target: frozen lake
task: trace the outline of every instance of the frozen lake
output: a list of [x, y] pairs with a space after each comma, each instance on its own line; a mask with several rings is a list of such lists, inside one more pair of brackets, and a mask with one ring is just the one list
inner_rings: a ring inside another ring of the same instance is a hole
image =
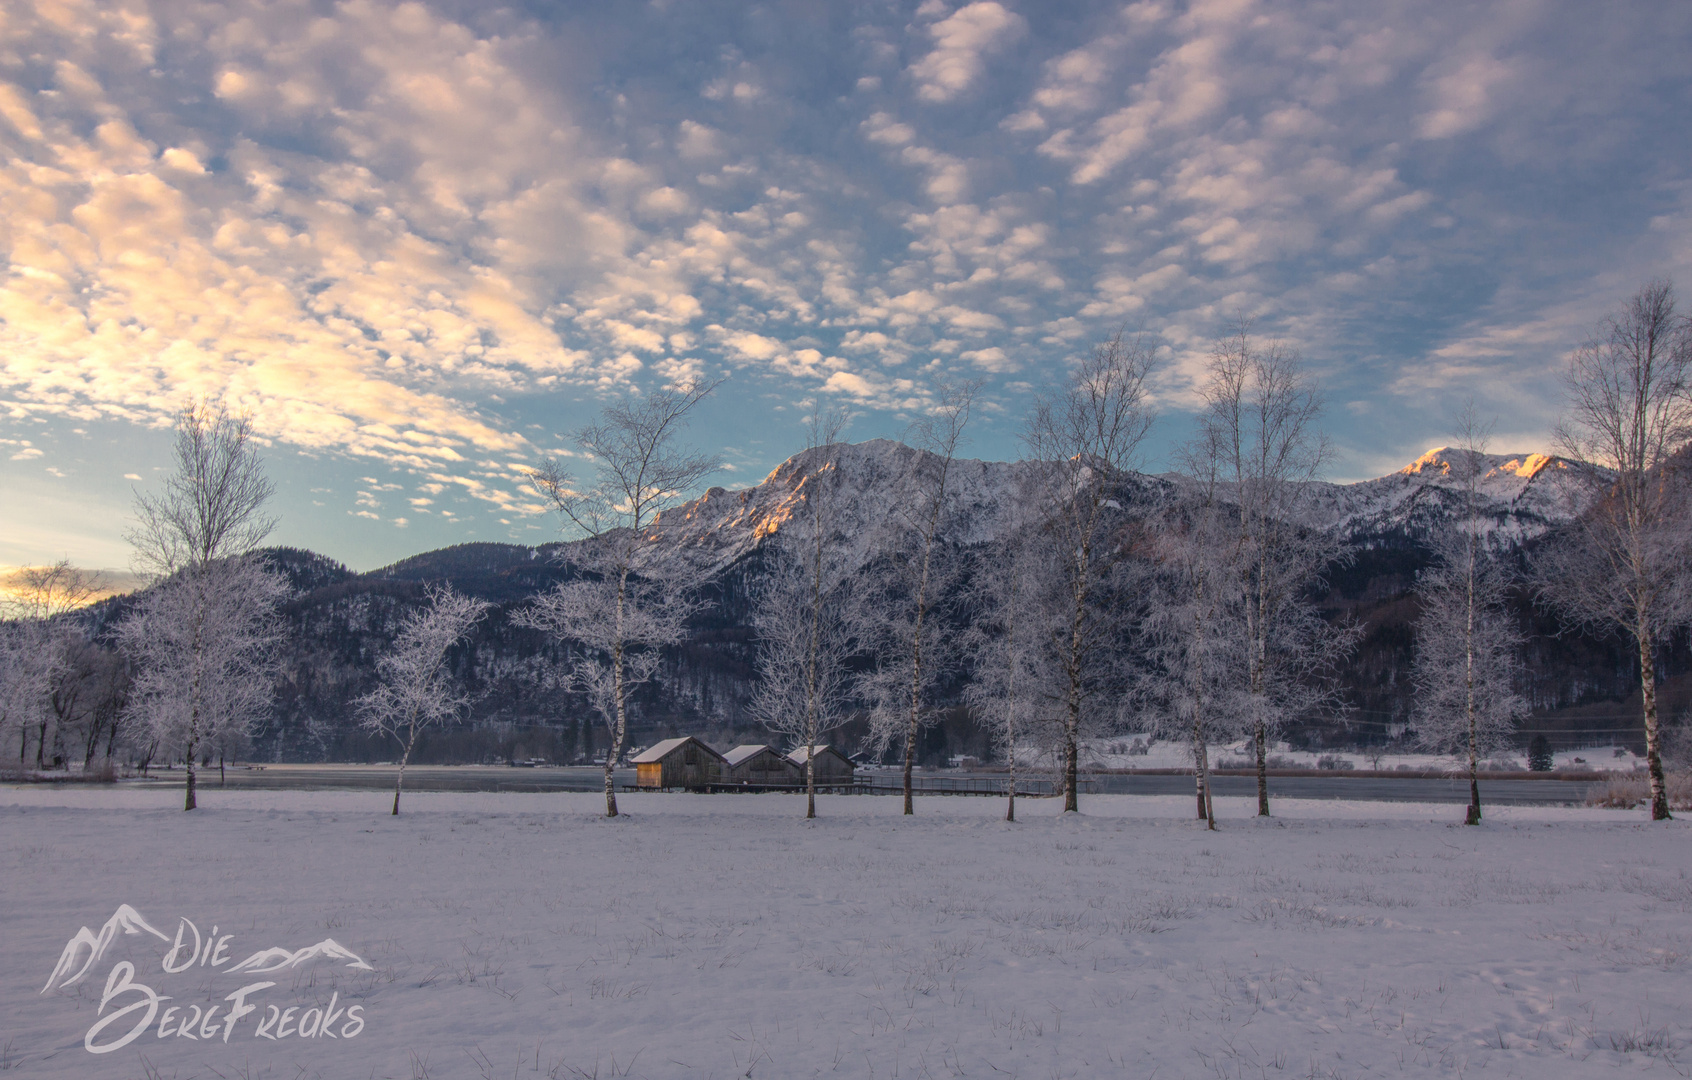
[[[997, 799], [924, 799], [908, 820], [894, 798], [824, 797], [819, 821], [805, 823], [799, 796], [626, 795], [624, 818], [604, 820], [595, 794], [415, 793], [395, 820], [380, 791], [204, 790], [201, 812], [182, 814], [173, 790], [0, 787], [0, 929], [7, 959], [0, 982], [0, 1063], [24, 1077], [765, 1077], [813, 1076], [1249, 1077], [1685, 1075], [1692, 1064], [1692, 830], [1683, 821], [1650, 826], [1642, 812], [1502, 805], [1481, 828], [1461, 828], [1453, 806], [1282, 799], [1273, 820], [1256, 821], [1246, 799], [1219, 799], [1222, 829], [1212, 835], [1185, 819], [1191, 797], [1095, 795], [1067, 819], [1052, 800], [1024, 801], [1010, 826]], [[118, 933], [81, 979], [40, 994], [80, 927], [96, 936], [122, 904], [159, 933]], [[135, 1040], [100, 1056], [84, 1048], [91, 1027], [131, 1004], [91, 1040], [110, 1045], [146, 1018], [149, 993], [170, 996]], [[241, 973], [229, 969], [268, 948], [281, 950]], [[331, 938], [345, 953], [297, 954]], [[252, 1006], [226, 1029], [229, 1008]]]

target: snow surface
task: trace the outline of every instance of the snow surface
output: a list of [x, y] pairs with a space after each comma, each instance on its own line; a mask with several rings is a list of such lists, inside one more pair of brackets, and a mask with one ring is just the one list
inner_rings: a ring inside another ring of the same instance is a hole
[[[1252, 1077], [1685, 1075], [1692, 1064], [1692, 876], [1687, 823], [1648, 824], [1642, 812], [1498, 806], [1480, 829], [1458, 826], [1458, 806], [1279, 801], [1276, 819], [1257, 821], [1245, 800], [1218, 799], [1222, 831], [1203, 833], [1182, 797], [1093, 796], [1066, 818], [1054, 800], [1023, 800], [1017, 825], [1004, 824], [1000, 799], [925, 797], [907, 820], [896, 798], [824, 796], [818, 821], [804, 822], [802, 796], [628, 794], [623, 819], [604, 820], [596, 795], [416, 793], [394, 819], [381, 792], [202, 792], [202, 810], [184, 815], [171, 791], [0, 787], [0, 925], [6, 960], [0, 984], [0, 1065], [26, 1077], [473, 1077], [498, 1076]], [[119, 937], [88, 979], [44, 996], [39, 991], [78, 928], [97, 930], [125, 903], [173, 938], [184, 915], [203, 933], [216, 923], [237, 960], [269, 946], [295, 950], [330, 939], [373, 966], [365, 973], [330, 955], [275, 974], [226, 1042], [146, 1033], [124, 1049], [98, 1058], [82, 1048], [108, 974], [124, 960], [173, 1007], [215, 1004], [253, 975], [160, 971], [168, 945], [145, 933]], [[266, 1006], [318, 1006], [360, 1004], [367, 1026], [352, 1039], [256, 1039]]]
[[[1121, 736], [1113, 738], [1083, 741], [1083, 761], [1086, 767], [1110, 769], [1191, 769], [1192, 765], [1191, 743], [1184, 740], [1148, 740], [1143, 736]], [[1586, 747], [1553, 752], [1553, 769], [1627, 771], [1644, 768], [1644, 756], [1608, 742]], [[1279, 768], [1318, 769], [1324, 758], [1339, 758], [1358, 770], [1378, 769], [1367, 748], [1351, 747], [1301, 750], [1284, 743], [1269, 745], [1268, 757], [1279, 760]], [[1467, 756], [1393, 751], [1380, 755], [1379, 771], [1467, 771]], [[1209, 752], [1212, 767], [1255, 766], [1255, 747], [1248, 739], [1210, 746]], [[1487, 756], [1481, 767], [1501, 766], [1506, 770], [1527, 770], [1528, 754], [1504, 749]], [[1018, 761], [1042, 764], [1040, 747], [1027, 743], [1017, 748]], [[1130, 752], [1137, 742], [1144, 752]]]

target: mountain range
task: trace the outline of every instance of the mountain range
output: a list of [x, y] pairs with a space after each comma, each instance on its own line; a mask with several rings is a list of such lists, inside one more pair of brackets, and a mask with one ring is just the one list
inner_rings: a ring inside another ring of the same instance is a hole
[[[311, 551], [275, 550], [270, 555], [298, 592], [286, 611], [295, 628], [275, 717], [255, 741], [259, 757], [380, 759], [390, 754], [352, 725], [350, 701], [372, 685], [374, 661], [429, 582], [440, 581], [495, 603], [494, 613], [453, 659], [456, 672], [478, 693], [472, 721], [419, 747], [420, 760], [538, 757], [568, 759], [591, 754], [596, 736], [580, 701], [547, 681], [560, 659], [556, 647], [508, 617], [531, 597], [572, 575], [573, 544], [518, 545], [471, 543], [421, 554], [361, 575]], [[748, 596], [763, 570], [765, 546], [793, 521], [824, 462], [836, 469], [835, 523], [849, 570], [863, 569], [882, 552], [890, 510], [917, 485], [924, 452], [894, 441], [877, 440], [806, 451], [785, 461], [756, 486], [734, 491], [717, 487], [667, 513], [660, 533], [707, 576], [713, 605], [694, 622], [689, 639], [667, 654], [661, 679], [637, 700], [636, 742], [679, 733], [708, 733], [721, 740], [756, 736], [744, 707], [755, 677]], [[1312, 483], [1306, 493], [1301, 524], [1333, 533], [1351, 551], [1349, 560], [1330, 568], [1321, 606], [1328, 617], [1356, 619], [1365, 629], [1361, 645], [1339, 676], [1350, 708], [1344, 716], [1314, 718], [1293, 733], [1295, 740], [1350, 743], [1389, 736], [1408, 718], [1415, 574], [1428, 562], [1428, 540], [1460, 513], [1465, 499], [1457, 452], [1438, 447], [1388, 476], [1351, 484]], [[1571, 637], [1522, 596], [1517, 612], [1534, 645], [1529, 695], [1545, 727], [1567, 712], [1582, 729], [1626, 723], [1630, 675], [1625, 647], [1610, 638]], [[1540, 454], [1485, 455], [1477, 487], [1479, 510], [1496, 547], [1526, 560], [1539, 540], [1584, 509], [1591, 465]], [[942, 541], [962, 548], [994, 543], [1000, 507], [1024, 479], [1026, 464], [958, 459], [947, 478], [955, 503]], [[963, 709], [955, 709], [929, 739], [929, 754], [983, 752], [985, 742]], [[1122, 499], [1149, 507], [1172, 500], [1188, 480], [1135, 473], [1120, 478]], [[124, 600], [101, 604], [103, 623], [119, 617]], [[1670, 699], [1686, 689], [1671, 679]]]

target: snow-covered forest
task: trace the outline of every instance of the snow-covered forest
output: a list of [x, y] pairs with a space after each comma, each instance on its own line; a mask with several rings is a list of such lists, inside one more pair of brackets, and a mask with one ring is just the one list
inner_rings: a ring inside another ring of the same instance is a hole
[[849, 416], [815, 410], [808, 445], [753, 488], [699, 490], [718, 463], [687, 444], [687, 413], [713, 389], [703, 382], [613, 404], [578, 439], [587, 473], [536, 461], [533, 483], [557, 511], [561, 539], [534, 549], [480, 543], [428, 553], [364, 575], [310, 552], [265, 547], [268, 487], [246, 417], [206, 402], [185, 411], [176, 429], [175, 474], [162, 491], [139, 494], [132, 540], [148, 588], [84, 607], [92, 582], [67, 564], [32, 572], [0, 633], [0, 749], [18, 770], [109, 772], [182, 762], [192, 807], [196, 771], [233, 760], [605, 761], [607, 809], [616, 812], [609, 770], [632, 747], [677, 734], [802, 746], [832, 741], [867, 760], [921, 767], [963, 757], [1055, 775], [1072, 808], [1093, 747], [1127, 738], [1175, 740], [1202, 780], [1218, 748], [1232, 745], [1263, 776], [1277, 746], [1441, 752], [1472, 773], [1498, 750], [1617, 743], [1644, 751], [1658, 809], [1665, 809], [1663, 757], [1683, 753], [1679, 729], [1692, 694], [1686, 637], [1692, 558], [1686, 468], [1692, 340], [1666, 286], [1651, 286], [1625, 304], [1575, 360], [1569, 412], [1556, 452], [1492, 453], [1472, 412], [1454, 441], [1384, 478], [1342, 486], [1323, 481], [1322, 401], [1298, 356], [1241, 328], [1215, 345], [1195, 432], [1170, 474], [1143, 472], [1158, 342], [1121, 334], [1099, 345], [1059, 387], [1029, 404], [1023, 461], [986, 463], [964, 456], [976, 387], [948, 385], [902, 441], [848, 442]]

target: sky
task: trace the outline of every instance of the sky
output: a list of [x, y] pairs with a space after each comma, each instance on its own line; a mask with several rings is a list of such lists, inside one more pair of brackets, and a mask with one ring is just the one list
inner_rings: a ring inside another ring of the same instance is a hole
[[1161, 472], [1185, 437], [1212, 343], [1239, 319], [1297, 352], [1324, 396], [1334, 481], [1381, 476], [1445, 440], [1466, 400], [1495, 422], [1495, 450], [1545, 450], [1562, 402], [1565, 359], [1626, 296], [1658, 276], [1692, 285], [1692, 4], [1499, 1], [1487, 4], [1249, 2], [583, 3], [9, 0], [0, 19], [0, 562], [126, 567], [133, 496], [162, 482], [175, 410], [200, 395], [252, 411], [276, 494], [276, 540], [368, 569], [453, 542], [554, 540], [559, 527], [524, 484], [526, 466], [576, 449], [570, 435], [610, 401], [699, 377], [727, 379], [698, 412], [688, 437], [725, 461], [712, 484], [749, 486], [803, 444], [803, 417], [819, 402], [851, 409], [850, 439], [897, 437], [934, 402], [939, 381], [983, 380], [969, 456], [1014, 459], [1027, 406], [1115, 328], [1149, 335], [1159, 351], [1146, 469]]

